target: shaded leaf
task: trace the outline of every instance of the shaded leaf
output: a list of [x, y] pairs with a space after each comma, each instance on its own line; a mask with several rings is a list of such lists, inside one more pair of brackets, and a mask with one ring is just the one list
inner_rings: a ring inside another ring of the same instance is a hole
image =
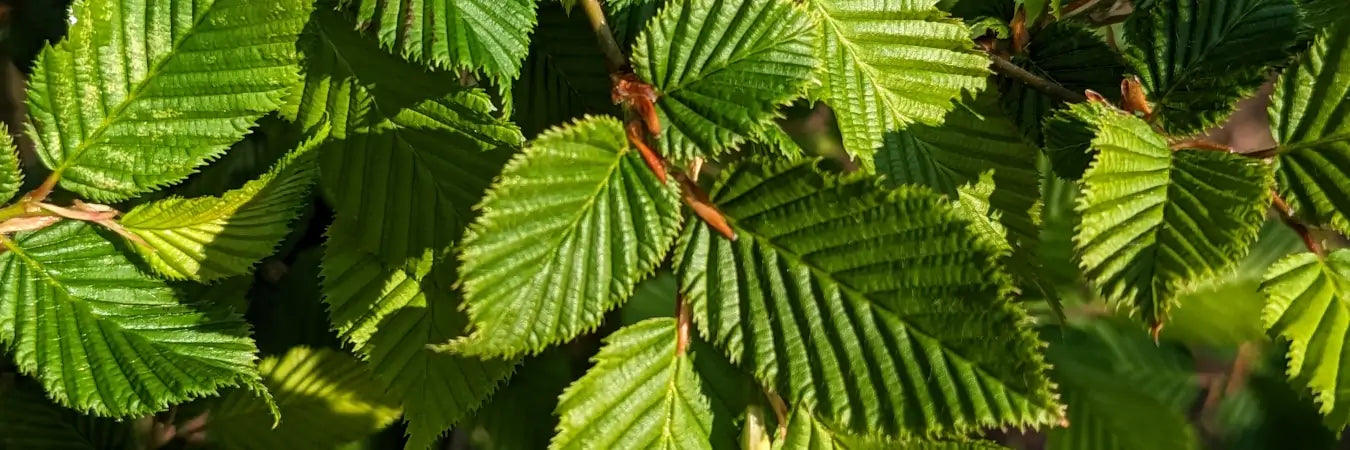
[[1304, 387], [1311, 392], [1327, 425], [1334, 430], [1343, 430], [1350, 419], [1350, 400], [1342, 383], [1343, 374], [1350, 369], [1350, 359], [1346, 359], [1342, 350], [1350, 335], [1350, 309], [1346, 306], [1350, 298], [1350, 250], [1338, 250], [1322, 260], [1312, 253], [1299, 253], [1288, 256], [1270, 268], [1261, 289], [1269, 299], [1262, 315], [1264, 325], [1272, 335], [1288, 342], [1288, 377], [1297, 386]]

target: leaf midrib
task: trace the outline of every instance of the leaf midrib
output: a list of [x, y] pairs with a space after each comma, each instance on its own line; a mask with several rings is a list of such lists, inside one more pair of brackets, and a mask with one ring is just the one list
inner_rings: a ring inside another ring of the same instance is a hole
[[[203, 22], [214, 13], [218, 3], [213, 1], [205, 12], [192, 23], [191, 27], [184, 32], [181, 39], [174, 43], [164, 57], [157, 61], [147, 70], [146, 74], [110, 113], [105, 115], [97, 128], [91, 133], [83, 137], [80, 143], [75, 150], [67, 154], [63, 152], [63, 160], [52, 172], [51, 177], [60, 177], [63, 172], [74, 164], [99, 141], [104, 133], [110, 128], [132, 103], [136, 102], [144, 89], [156, 78], [167, 64], [180, 54], [180, 47], [194, 35]], [[69, 45], [73, 42], [68, 40], [62, 44]]]

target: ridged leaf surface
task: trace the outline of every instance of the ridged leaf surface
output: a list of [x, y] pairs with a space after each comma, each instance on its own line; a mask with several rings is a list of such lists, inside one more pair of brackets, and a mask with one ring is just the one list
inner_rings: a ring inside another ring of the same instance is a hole
[[17, 148], [14, 144], [8, 129], [5, 125], [0, 124], [0, 202], [7, 202], [16, 196], [23, 183], [24, 177], [21, 167]]
[[281, 412], [281, 421], [275, 429], [265, 405], [249, 392], [238, 390], [195, 406], [209, 412], [205, 435], [210, 442], [223, 448], [273, 450], [292, 450], [302, 448], [332, 448], [373, 434], [397, 419], [399, 415], [397, 404], [389, 400], [381, 386], [374, 381], [368, 369], [356, 358], [342, 351], [322, 348], [294, 347], [282, 355], [265, 358], [259, 365], [264, 384], [273, 395]]
[[1338, 250], [1322, 260], [1312, 253], [1300, 253], [1288, 256], [1271, 267], [1262, 286], [1268, 302], [1262, 314], [1263, 323], [1271, 335], [1288, 342], [1288, 375], [1295, 386], [1304, 392], [1310, 391], [1329, 427], [1342, 431], [1350, 420], [1350, 399], [1344, 378], [1350, 371], [1350, 359], [1345, 356], [1345, 345], [1350, 339], [1350, 261], [1350, 250]]
[[156, 271], [170, 279], [190, 279], [198, 281], [211, 281], [248, 273], [256, 262], [272, 253], [289, 231], [289, 225], [305, 201], [309, 200], [309, 191], [315, 180], [316, 158], [314, 151], [327, 136], [326, 128], [322, 133], [307, 140], [262, 176], [220, 196], [188, 198], [172, 197], [138, 205], [119, 220], [125, 229], [149, 243], [149, 249], [136, 244], [130, 247]]
[[605, 344], [594, 358], [595, 365], [563, 392], [556, 411], [560, 418], [558, 430], [549, 447], [554, 450], [603, 448], [616, 449], [712, 449], [712, 405], [702, 392], [703, 381], [695, 370], [690, 355], [677, 353], [677, 324], [674, 318], [652, 318], [623, 328], [606, 338]]
[[1311, 49], [1304, 54], [1298, 65], [1285, 72], [1277, 83], [1269, 110], [1273, 136], [1280, 145], [1279, 156], [1278, 184], [1282, 195], [1301, 218], [1313, 224], [1330, 225], [1342, 233], [1350, 233], [1350, 52], [1350, 24], [1344, 24], [1329, 29], [1316, 38]]
[[343, 3], [355, 3], [357, 27], [377, 36], [382, 47], [411, 61], [446, 69], [479, 71], [504, 88], [520, 73], [522, 59], [527, 55], [530, 34], [535, 24], [535, 0], [343, 0]]
[[483, 403], [511, 371], [512, 361], [484, 360], [447, 354], [427, 348], [460, 335], [466, 324], [464, 314], [457, 310], [459, 303], [449, 285], [454, 278], [452, 256], [435, 257], [431, 254], [399, 264], [388, 263], [372, 252], [362, 250], [349, 222], [340, 218], [329, 228], [322, 268], [323, 290], [335, 330], [368, 364], [378, 383], [403, 406], [404, 416], [408, 424], [408, 449], [425, 449], [435, 442], [436, 438]]
[[924, 188], [885, 189], [874, 177], [822, 175], [810, 162], [762, 166], [748, 163], [726, 170], [710, 194], [738, 234], [738, 241], [729, 242], [700, 222], [687, 227], [676, 253], [677, 273], [699, 331], [783, 397], [802, 400], [824, 418], [852, 430], [876, 433], [964, 431], [983, 426], [1047, 423], [1058, 415], [1034, 336], [1020, 326], [1028, 316], [1007, 298], [1008, 280], [996, 263], [995, 244], [979, 239], [942, 197]]
[[[1090, 89], [1113, 101], [1118, 101], [1120, 93], [1119, 84], [1127, 67], [1121, 57], [1090, 28], [1070, 21], [1056, 21], [1035, 32], [1024, 53], [1011, 57], [1014, 63], [1032, 73], [1057, 83], [1071, 91], [1081, 93]], [[1063, 101], [1047, 95], [1019, 81], [1003, 77], [999, 77], [1000, 103], [1031, 141], [1038, 144], [1042, 143], [1042, 127], [1045, 119], [1055, 109], [1064, 106]]]
[[913, 437], [899, 440], [875, 436], [860, 436], [843, 433], [811, 415], [809, 407], [797, 407], [788, 421], [786, 436], [774, 446], [774, 450], [882, 450], [902, 448], [912, 450], [993, 450], [1006, 448], [990, 442], [984, 441], [957, 441], [927, 440]]
[[1162, 125], [1172, 134], [1194, 134], [1217, 125], [1232, 112], [1237, 101], [1253, 93], [1266, 79], [1267, 72], [1290, 56], [1293, 46], [1297, 43], [1301, 18], [1293, 0], [1155, 0], [1136, 11], [1125, 24], [1125, 36], [1131, 47], [1126, 53], [1127, 59], [1140, 77]]
[[885, 135], [913, 123], [939, 124], [964, 90], [977, 91], [985, 86], [989, 63], [988, 58], [974, 50], [968, 30], [960, 21], [948, 18], [934, 6], [935, 0], [807, 0], [822, 32], [815, 47], [824, 66], [823, 84], [813, 96], [828, 103], [836, 115], [846, 151], [866, 163], [872, 159], [866, 157], [883, 145]]
[[1115, 110], [1103, 109], [1091, 145], [1098, 155], [1084, 175], [1077, 209], [1083, 218], [1074, 237], [1086, 278], [1109, 300], [1126, 302], [1141, 314], [1143, 320], [1154, 325], [1164, 320], [1179, 288], [1205, 280], [1220, 270], [1228, 269], [1242, 259], [1263, 224], [1273, 177], [1269, 166], [1261, 160], [1228, 153], [1202, 150], [1171, 150], [1166, 140], [1141, 119]]
[[234, 386], [261, 389], [254, 361], [255, 348], [245, 321], [207, 296], [197, 295], [143, 274], [127, 256], [90, 225], [69, 220], [35, 232], [24, 233], [0, 241], [6, 249], [0, 258], [0, 341], [7, 346], [21, 371], [40, 380], [52, 398], [62, 405], [101, 416], [130, 417], [162, 411], [171, 404], [214, 393], [220, 388]]
[[638, 281], [652, 273], [673, 242], [680, 221], [678, 195], [673, 184], [662, 184], [630, 146], [619, 121], [609, 117], [591, 117], [545, 132], [508, 165], [478, 208], [483, 213], [467, 231], [462, 246], [461, 282], [474, 330], [467, 340], [455, 344], [456, 350], [473, 354], [501, 356], [538, 352], [550, 344], [566, 341], [599, 325], [605, 313], [628, 299]]
[[310, 0], [280, 0], [261, 3], [244, 0], [87, 0], [74, 3], [70, 30], [65, 40], [40, 55], [29, 83], [28, 100], [30, 134], [44, 163], [62, 176], [61, 185], [87, 198], [106, 202], [119, 201], [179, 181], [243, 137], [258, 118], [281, 105], [281, 98], [298, 77], [295, 42], [311, 12]]
[[471, 208], [522, 139], [515, 125], [492, 115], [493, 107], [485, 93], [459, 88], [458, 75], [450, 72], [430, 71], [383, 52], [373, 41], [350, 29], [339, 12], [323, 11], [317, 14], [305, 47], [307, 78], [303, 89], [297, 89], [294, 110], [287, 111], [306, 129], [328, 118], [332, 123], [332, 137], [319, 151], [321, 187], [328, 193], [338, 216], [350, 220], [348, 231], [357, 234], [359, 244], [392, 262], [419, 257], [427, 250], [439, 251], [452, 243], [471, 219]]
[[805, 10], [785, 0], [693, 0], [686, 2], [670, 2], [649, 24], [633, 45], [634, 68], [638, 76], [652, 85], [660, 96], [657, 105], [663, 128], [659, 145], [666, 155], [682, 160], [701, 155], [713, 155], [731, 147], [770, 125], [777, 107], [803, 96], [818, 63], [811, 44], [818, 33]]

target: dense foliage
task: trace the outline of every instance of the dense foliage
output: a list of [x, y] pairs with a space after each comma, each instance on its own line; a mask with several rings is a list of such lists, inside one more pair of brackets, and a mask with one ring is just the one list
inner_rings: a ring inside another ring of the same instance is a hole
[[[0, 395], [0, 449], [89, 448], [729, 449], [1018, 448], [1138, 450], [1331, 448], [1350, 421], [1350, 265], [1350, 16], [1343, 0], [376, 0], [14, 0], [0, 3], [7, 81], [26, 89], [0, 145]], [[1267, 111], [1268, 146], [1238, 146], [1221, 138], [1236, 110]]]

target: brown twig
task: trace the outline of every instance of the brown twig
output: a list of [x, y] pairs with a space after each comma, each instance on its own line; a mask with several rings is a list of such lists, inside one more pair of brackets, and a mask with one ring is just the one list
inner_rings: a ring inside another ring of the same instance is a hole
[[677, 292], [676, 297], [677, 335], [677, 356], [685, 354], [690, 341], [691, 315], [689, 307], [683, 296]]
[[1065, 102], [1076, 103], [1087, 101], [1087, 97], [1082, 93], [1072, 91], [1055, 82], [1032, 73], [1020, 67], [1003, 57], [991, 53], [989, 56], [992, 62], [992, 68], [994, 72], [1000, 75], [1020, 82], [1036, 90]]
[[1292, 209], [1284, 199], [1276, 192], [1271, 192], [1271, 202], [1272, 206], [1277, 212], [1283, 222], [1297, 233], [1302, 239], [1307, 249], [1320, 258], [1325, 258], [1325, 251], [1312, 234], [1309, 228], [1304, 224], [1297, 220]]
[[598, 0], [580, 0], [581, 5], [591, 25], [606, 60], [607, 68], [611, 73], [627, 72], [628, 64], [627, 59], [624, 55], [621, 48], [615, 39], [606, 19], [605, 14]]

